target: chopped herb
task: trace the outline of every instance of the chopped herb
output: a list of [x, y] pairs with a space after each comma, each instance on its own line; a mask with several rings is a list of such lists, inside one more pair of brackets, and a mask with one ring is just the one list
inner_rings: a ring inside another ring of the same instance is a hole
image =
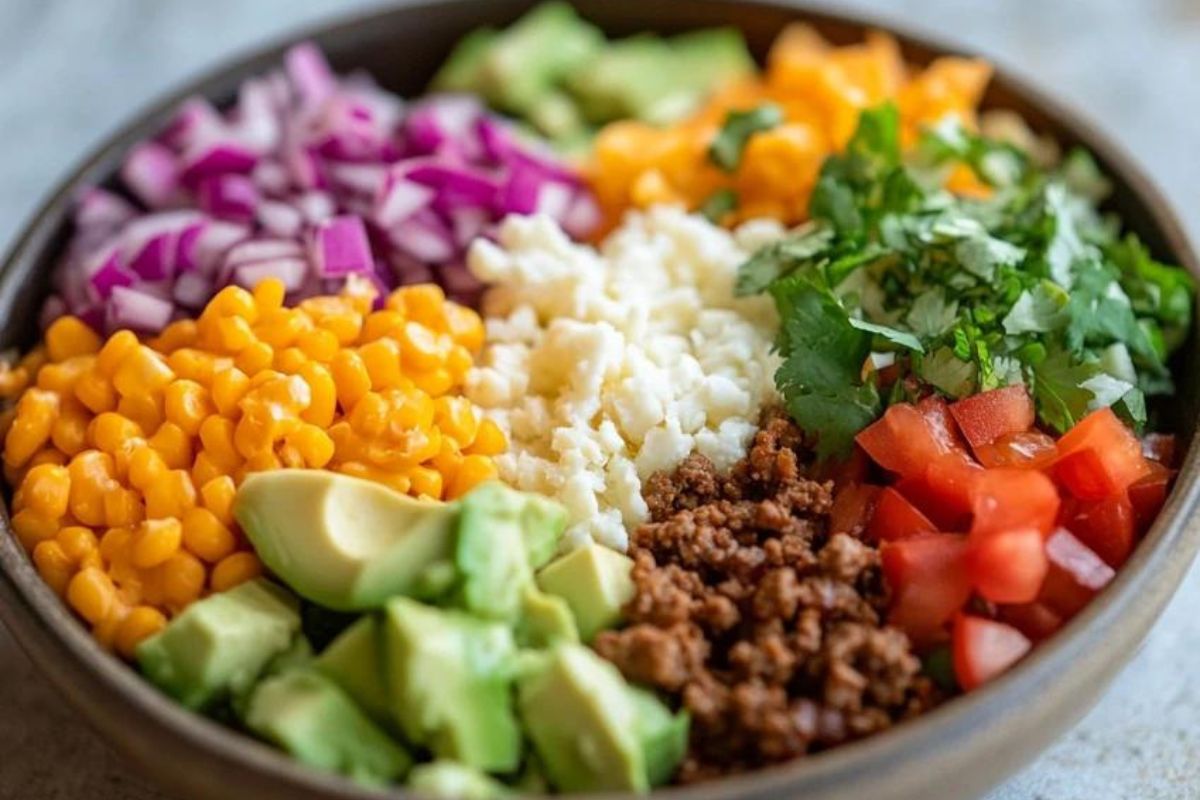
[[959, 689], [954, 670], [952, 654], [949, 646], [943, 645], [929, 651], [922, 659], [922, 671], [942, 690], [949, 693], [955, 692]]
[[[845, 151], [825, 161], [810, 203], [811, 222], [751, 256], [738, 271], [737, 294], [771, 293], [782, 319], [778, 348], [785, 361], [776, 381], [792, 414], [803, 427], [819, 434], [822, 456], [845, 452], [857, 431], [873, 420], [884, 406], [874, 386], [860, 377], [870, 352], [892, 352], [900, 370], [954, 398], [1014, 383], [1030, 385], [1041, 422], [1059, 432], [1067, 430], [1091, 409], [1109, 405], [1136, 427], [1146, 422], [1146, 397], [1173, 390], [1166, 360], [1184, 340], [1191, 324], [1195, 284], [1184, 270], [1155, 261], [1135, 235], [1125, 235], [1097, 209], [1109, 185], [1086, 153], [1075, 151], [1057, 168], [1043, 168], [1012, 145], [988, 140], [948, 120], [927, 131], [911, 154], [901, 152], [899, 114], [891, 104], [865, 111]], [[985, 198], [956, 196], [942, 188], [948, 174], [965, 166], [992, 190]]]
[[699, 212], [711, 222], [718, 225], [724, 217], [736, 209], [738, 205], [738, 196], [733, 190], [726, 188], [715, 192], [699, 207]]
[[784, 119], [783, 112], [777, 105], [767, 103], [746, 111], [732, 111], [728, 113], [722, 127], [709, 146], [709, 160], [726, 172], [735, 172], [740, 164], [744, 149], [749, 139], [753, 134], [771, 129], [781, 124]]

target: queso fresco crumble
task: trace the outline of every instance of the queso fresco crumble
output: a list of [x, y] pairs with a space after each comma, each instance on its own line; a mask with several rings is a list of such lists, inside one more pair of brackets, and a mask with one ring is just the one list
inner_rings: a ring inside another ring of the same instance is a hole
[[776, 363], [771, 348], [776, 312], [763, 298], [734, 299], [731, 288], [738, 265], [759, 245], [783, 233], [775, 222], [759, 222], [732, 233], [680, 210], [664, 207], [631, 216], [599, 249], [575, 243], [548, 217], [509, 217], [500, 230], [498, 243], [478, 241], [468, 261], [474, 276], [494, 286], [487, 298], [487, 346], [467, 380], [466, 393], [508, 432], [511, 449], [496, 460], [502, 478], [515, 487], [548, 495], [564, 504], [569, 512], [568, 546], [593, 540], [624, 551], [629, 530], [648, 518], [641, 483], [656, 471], [670, 469], [696, 450], [724, 469], [742, 457], [755, 431], [761, 407], [775, 396], [773, 379]]

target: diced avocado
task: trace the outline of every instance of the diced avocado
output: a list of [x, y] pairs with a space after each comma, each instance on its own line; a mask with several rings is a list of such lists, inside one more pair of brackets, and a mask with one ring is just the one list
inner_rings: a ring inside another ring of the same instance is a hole
[[517, 792], [524, 794], [546, 795], [550, 793], [551, 788], [539, 759], [535, 753], [530, 753], [527, 757], [519, 775], [510, 783]]
[[542, 96], [527, 112], [528, 119], [536, 129], [546, 136], [554, 140], [568, 139], [578, 136], [587, 130], [587, 124], [580, 109], [569, 94], [556, 90], [547, 90]]
[[644, 755], [638, 733], [639, 713], [619, 670], [582, 645], [561, 645], [549, 653], [539, 669], [528, 669], [521, 677], [518, 687], [518, 707], [527, 732], [552, 785], [563, 792], [614, 791], [646, 791], [650, 788]]
[[578, 643], [580, 639], [575, 620], [569, 606], [563, 598], [543, 592], [531, 583], [525, 588], [522, 598], [522, 608], [519, 621], [516, 628], [517, 643], [522, 647], [531, 648], [546, 648], [561, 643]]
[[521, 735], [513, 710], [512, 687], [516, 663], [516, 650], [511, 631], [504, 624], [488, 622], [458, 611], [436, 609], [401, 597], [387, 603], [384, 623], [384, 664], [392, 713], [411, 742], [427, 746], [436, 757], [455, 760], [487, 772], [512, 772], [520, 765]]
[[627, 689], [637, 710], [638, 723], [637, 727], [638, 737], [644, 756], [650, 786], [661, 786], [670, 781], [687, 751], [690, 719], [686, 711], [674, 714], [650, 691], [629, 685]]
[[461, 598], [466, 610], [488, 618], [515, 621], [520, 614], [524, 589], [533, 584], [533, 570], [538, 562], [556, 547], [566, 523], [565, 510], [556, 503], [537, 495], [515, 491], [497, 482], [489, 482], [475, 489], [460, 500], [461, 510], [455, 553], [455, 562], [461, 577]]
[[336, 610], [368, 610], [379, 607], [392, 596], [410, 594], [429, 565], [450, 558], [458, 515], [457, 505], [412, 498], [376, 483], [333, 472], [314, 470], [282, 469], [248, 475], [235, 498], [234, 515], [264, 563], [303, 597]]
[[252, 694], [244, 722], [251, 731], [279, 746], [297, 760], [320, 770], [342, 774], [367, 785], [382, 785], [402, 777], [413, 763], [410, 755], [374, 724], [336, 684], [314, 671], [301, 669], [290, 671], [263, 681]]
[[200, 709], [247, 690], [274, 657], [288, 650], [300, 628], [297, 600], [289, 593], [263, 578], [237, 585], [225, 592], [212, 595], [189, 606], [157, 634], [147, 639], [138, 647], [136, 655], [141, 670], [151, 682], [189, 708]]
[[439, 760], [431, 763], [421, 764], [413, 769], [407, 781], [408, 788], [426, 797], [450, 800], [487, 800], [514, 795], [513, 790], [480, 771], [453, 761]]
[[339, 636], [314, 660], [313, 667], [334, 682], [370, 716], [378, 722], [385, 723], [391, 718], [386, 685], [382, 669], [382, 632], [378, 619], [371, 614], [362, 617]]
[[585, 61], [605, 44], [603, 34], [595, 27], [581, 19], [570, 5], [564, 2], [548, 2], [537, 6], [496, 37], [482, 58], [479, 68], [481, 93], [500, 108], [517, 113], [527, 113], [570, 71]]
[[[231, 696], [228, 711], [235, 715], [232, 721], [244, 718], [251, 698], [258, 684], [267, 678], [306, 666], [312, 661], [313, 651], [308, 640], [301, 631], [292, 641], [288, 648], [272, 657], [257, 676], [254, 683], [239, 687]], [[210, 708], [208, 714], [214, 714], [215, 710]]]
[[458, 42], [431, 82], [431, 88], [438, 91], [465, 92], [473, 92], [479, 90], [480, 68], [483, 59], [490, 50], [499, 33], [494, 29], [485, 27], [473, 30]]
[[635, 595], [631, 573], [633, 562], [626, 556], [599, 544], [589, 544], [558, 558], [537, 573], [537, 583], [543, 591], [563, 598], [572, 610], [582, 641], [590, 641], [597, 632], [614, 626], [620, 621], [623, 606]]

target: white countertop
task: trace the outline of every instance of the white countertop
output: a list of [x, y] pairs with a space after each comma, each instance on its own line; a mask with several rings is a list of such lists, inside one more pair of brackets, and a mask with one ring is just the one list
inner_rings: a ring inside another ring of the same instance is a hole
[[[2, 0], [0, 14], [0, 246], [6, 247], [37, 201], [91, 147], [152, 98], [220, 58], [308, 22], [376, 3], [356, 0]], [[1200, 238], [1200, 2], [1186, 0], [851, 0], [840, 5], [887, 16], [905, 26], [926, 30], [998, 59], [1082, 110], [1136, 156], [1179, 211], [1194, 240]], [[1098, 800], [1128, 798], [1175, 800], [1200, 796], [1200, 688], [1195, 655], [1200, 633], [1200, 572], [1195, 568], [1135, 659], [1088, 718], [1020, 775], [994, 792], [988, 800]], [[78, 798], [161, 800], [160, 793], [140, 782], [36, 675], [5, 632], [0, 632], [0, 798], [31, 800]]]

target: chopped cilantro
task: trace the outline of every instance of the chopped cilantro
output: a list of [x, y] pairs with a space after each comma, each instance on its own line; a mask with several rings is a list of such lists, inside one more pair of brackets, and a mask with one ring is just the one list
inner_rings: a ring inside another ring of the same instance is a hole
[[781, 124], [784, 119], [783, 111], [776, 105], [768, 103], [752, 109], [743, 111], [732, 111], [727, 114], [723, 125], [709, 146], [709, 160], [726, 172], [735, 172], [740, 163], [747, 142], [753, 134], [771, 129]]
[[738, 196], [733, 190], [726, 188], [715, 191], [700, 207], [699, 212], [711, 222], [718, 223], [728, 214], [736, 209], [738, 205]]

